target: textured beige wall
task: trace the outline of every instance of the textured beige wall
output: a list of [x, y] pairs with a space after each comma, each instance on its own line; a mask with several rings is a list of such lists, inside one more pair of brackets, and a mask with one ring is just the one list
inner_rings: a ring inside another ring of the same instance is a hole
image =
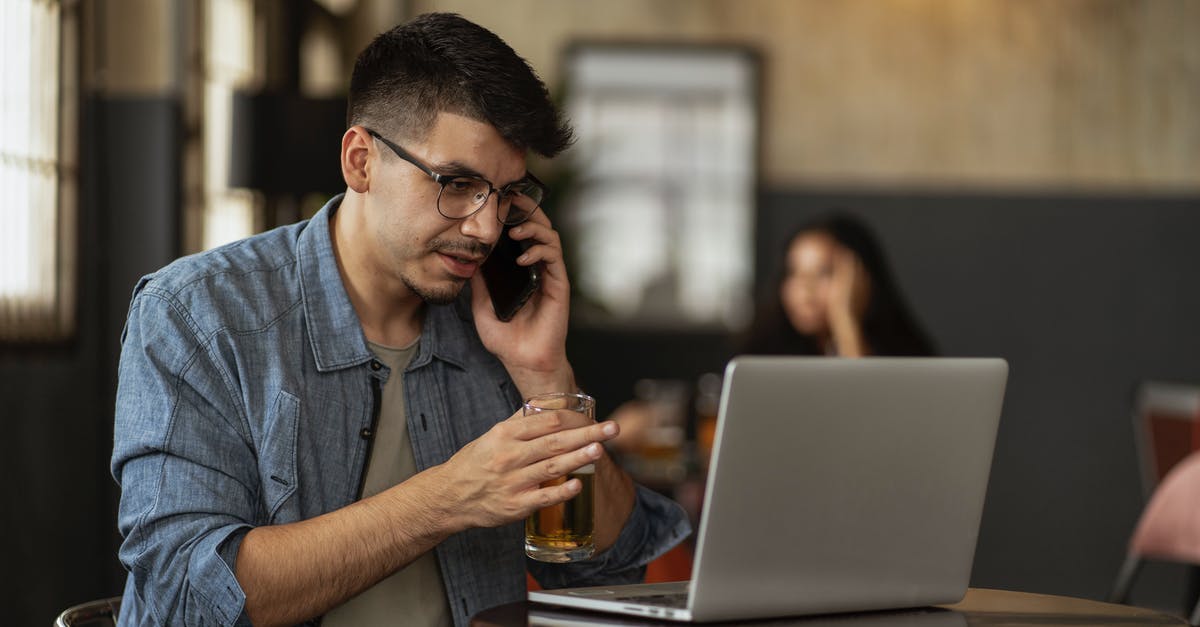
[[609, 0], [601, 3], [572, 0], [413, 0], [411, 11], [454, 10], [494, 30], [529, 60], [550, 84], [556, 82], [560, 52], [575, 39], [742, 43], [758, 48], [764, 61], [763, 178], [768, 185], [871, 185], [1195, 193], [1200, 181], [1200, 0]]
[[178, 91], [182, 80], [180, 68], [182, 49], [179, 39], [180, 11], [187, 9], [175, 0], [108, 0], [101, 2], [82, 2], [85, 20], [83, 47], [83, 81], [89, 89], [110, 95], [131, 96], [164, 96]]

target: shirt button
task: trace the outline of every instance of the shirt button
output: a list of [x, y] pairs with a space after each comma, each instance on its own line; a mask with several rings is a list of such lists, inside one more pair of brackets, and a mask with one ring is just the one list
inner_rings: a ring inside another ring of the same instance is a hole
[[361, 437], [364, 439], [369, 439], [372, 437], [373, 433], [370, 428], [363, 428], [360, 433]]
[[372, 360], [370, 363], [370, 368], [374, 371], [378, 371], [382, 369], [382, 364], [377, 360]]

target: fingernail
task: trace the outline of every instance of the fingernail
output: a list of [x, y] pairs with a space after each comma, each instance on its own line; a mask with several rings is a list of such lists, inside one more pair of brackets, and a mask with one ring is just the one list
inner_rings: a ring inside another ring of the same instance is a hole
[[600, 452], [600, 445], [597, 443], [593, 443], [586, 447], [586, 452], [589, 456], [594, 458], [599, 456]]
[[602, 431], [604, 435], [611, 436], [616, 435], [617, 431], [617, 426], [610, 421], [604, 423], [602, 427]]
[[521, 226], [517, 226], [510, 229], [510, 233], [512, 234], [519, 235], [523, 233], [524, 228]]
[[527, 262], [529, 259], [529, 255], [527, 254], [522, 254], [518, 259], [519, 262]]

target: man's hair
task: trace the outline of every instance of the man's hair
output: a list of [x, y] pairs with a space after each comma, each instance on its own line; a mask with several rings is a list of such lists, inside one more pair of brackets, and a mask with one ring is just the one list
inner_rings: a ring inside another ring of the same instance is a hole
[[347, 126], [362, 125], [418, 142], [427, 137], [438, 112], [454, 113], [493, 125], [505, 139], [522, 150], [531, 150], [545, 157], [554, 157], [572, 143], [574, 134], [550, 99], [545, 86], [522, 57], [495, 34], [455, 14], [431, 12], [379, 35], [357, 58], [351, 78], [347, 114]]

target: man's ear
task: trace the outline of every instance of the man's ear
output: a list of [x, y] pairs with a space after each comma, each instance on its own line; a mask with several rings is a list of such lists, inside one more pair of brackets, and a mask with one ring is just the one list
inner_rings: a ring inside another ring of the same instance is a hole
[[373, 142], [371, 137], [362, 126], [353, 126], [344, 133], [341, 144], [340, 160], [343, 177], [348, 187], [358, 193], [364, 193], [369, 190], [370, 174], [367, 168], [368, 157]]

